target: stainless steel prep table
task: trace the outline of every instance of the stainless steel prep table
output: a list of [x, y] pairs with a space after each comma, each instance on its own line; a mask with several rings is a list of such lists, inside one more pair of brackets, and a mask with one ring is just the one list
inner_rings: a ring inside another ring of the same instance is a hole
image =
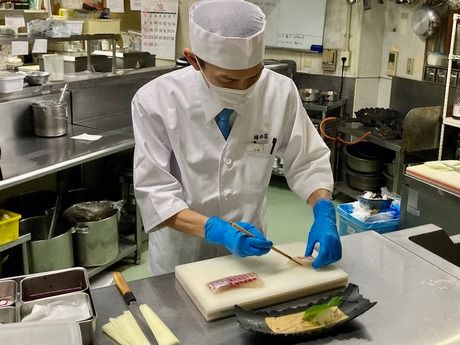
[[[208, 323], [203, 318], [172, 274], [163, 275], [129, 283], [139, 302], [148, 304], [171, 329], [184, 345], [255, 344], [406, 344], [428, 345], [439, 344], [460, 344], [460, 280], [421, 257], [412, 253], [400, 245], [397, 238], [389, 239], [374, 232], [365, 232], [357, 234], [343, 237], [343, 259], [338, 265], [349, 274], [350, 282], [358, 284], [363, 295], [373, 301], [378, 301], [377, 305], [344, 328], [340, 334], [307, 342], [300, 339], [289, 340], [282, 338], [262, 337], [239, 328], [234, 317]], [[115, 344], [102, 332], [101, 327], [109, 318], [119, 316], [126, 308], [115, 286], [92, 290], [98, 315], [96, 345]], [[327, 294], [325, 293], [276, 306], [280, 308], [289, 305], [297, 305], [309, 302]], [[424, 226], [418, 230], [425, 231], [436, 228]], [[397, 234], [405, 238], [403, 230]]]
[[[4, 179], [0, 181], [0, 190], [6, 188], [70, 167], [134, 147], [134, 137], [130, 128], [115, 130], [99, 130], [72, 124], [69, 131], [66, 136], [51, 138], [41, 138], [33, 136], [20, 138], [1, 142], [2, 152], [2, 156], [0, 163]], [[101, 139], [94, 141], [84, 141], [71, 139], [72, 136], [78, 135], [84, 133], [102, 135]]]

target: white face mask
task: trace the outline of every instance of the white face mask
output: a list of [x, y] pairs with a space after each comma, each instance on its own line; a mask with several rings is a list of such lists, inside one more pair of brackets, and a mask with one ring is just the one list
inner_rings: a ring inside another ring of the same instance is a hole
[[225, 108], [234, 109], [239, 106], [244, 105], [247, 103], [252, 95], [257, 83], [257, 81], [252, 85], [248, 88], [243, 90], [233, 89], [220, 87], [213, 84], [207, 79], [205, 75], [200, 66], [200, 72], [204, 80], [205, 84], [207, 84], [209, 92], [211, 97], [218, 102]]

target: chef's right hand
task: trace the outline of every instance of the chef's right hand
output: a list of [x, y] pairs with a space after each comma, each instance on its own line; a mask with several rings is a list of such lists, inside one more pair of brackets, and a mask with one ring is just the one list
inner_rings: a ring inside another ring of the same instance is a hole
[[229, 223], [217, 217], [214, 216], [209, 218], [205, 224], [205, 229], [204, 233], [206, 241], [212, 244], [218, 244], [223, 245], [233, 254], [240, 257], [253, 256], [260, 256], [268, 253], [273, 245], [272, 241], [268, 241], [260, 231], [256, 227], [249, 223], [239, 222], [237, 224], [254, 235], [256, 237], [251, 237], [237, 230]]

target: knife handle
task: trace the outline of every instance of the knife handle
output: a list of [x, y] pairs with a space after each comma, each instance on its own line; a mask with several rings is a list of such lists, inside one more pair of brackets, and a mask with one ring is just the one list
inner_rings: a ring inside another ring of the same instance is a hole
[[119, 272], [114, 272], [113, 274], [113, 278], [116, 284], [116, 285], [120, 292], [124, 300], [128, 305], [132, 302], [133, 302], [137, 301], [134, 295], [131, 291], [128, 284], [121, 273]]

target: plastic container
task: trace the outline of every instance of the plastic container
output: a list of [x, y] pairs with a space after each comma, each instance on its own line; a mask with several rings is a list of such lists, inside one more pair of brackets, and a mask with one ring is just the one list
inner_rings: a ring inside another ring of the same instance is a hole
[[120, 19], [86, 19], [83, 26], [83, 34], [120, 34]]
[[25, 76], [24, 75], [20, 73], [6, 72], [0, 72], [0, 93], [9, 93], [13, 92], [20, 91], [23, 89], [24, 80]]
[[[19, 239], [19, 222], [21, 215], [8, 211], [0, 209], [0, 245]], [[5, 213], [9, 218], [5, 219], [2, 218]]]
[[396, 230], [398, 230], [399, 226], [399, 219], [386, 220], [382, 221], [366, 222], [361, 221], [351, 216], [351, 214], [353, 211], [353, 203], [345, 203], [337, 206], [337, 212], [339, 216], [339, 222], [338, 231], [341, 236], [355, 233], [359, 233], [365, 231], [373, 230], [379, 233], [384, 233]]
[[5, 345], [16, 345], [20, 344], [35, 345], [60, 345], [64, 344], [69, 345], [82, 345], [82, 338], [78, 324], [70, 321], [39, 321], [41, 322], [17, 323], [13, 323], [2, 325], [0, 325], [0, 344]]
[[69, 20], [64, 17], [54, 16], [53, 19], [54, 20], [65, 25], [65, 27], [69, 29], [71, 35], [81, 35], [83, 30], [84, 21], [82, 20]]

